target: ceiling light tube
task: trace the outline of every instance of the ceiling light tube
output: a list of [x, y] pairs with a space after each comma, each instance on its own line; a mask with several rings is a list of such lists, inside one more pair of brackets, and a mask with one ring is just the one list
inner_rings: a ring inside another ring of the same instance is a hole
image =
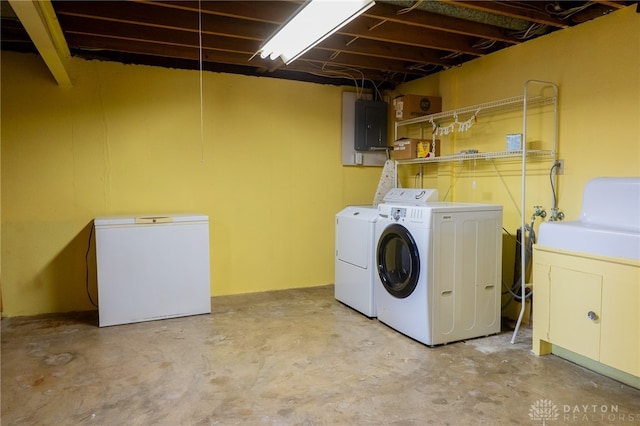
[[260, 55], [264, 60], [268, 57], [274, 61], [279, 56], [285, 64], [289, 64], [371, 7], [375, 4], [374, 0], [311, 0], [271, 38], [259, 50]]

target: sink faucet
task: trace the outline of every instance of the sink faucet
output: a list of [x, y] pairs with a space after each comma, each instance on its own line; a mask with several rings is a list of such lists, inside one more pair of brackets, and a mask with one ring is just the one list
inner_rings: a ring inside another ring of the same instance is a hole
[[552, 208], [551, 211], [551, 215], [549, 221], [559, 221], [563, 220], [565, 216], [564, 213], [557, 208]]

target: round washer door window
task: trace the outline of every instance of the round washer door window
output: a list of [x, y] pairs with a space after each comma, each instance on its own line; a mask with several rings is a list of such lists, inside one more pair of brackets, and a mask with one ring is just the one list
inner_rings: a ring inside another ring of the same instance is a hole
[[379, 240], [377, 250], [377, 262], [378, 272], [383, 285], [390, 294], [398, 298], [406, 298], [414, 291], [417, 285], [420, 271], [420, 265], [418, 249], [414, 239], [410, 232], [404, 226], [397, 224], [392, 224], [384, 230]]

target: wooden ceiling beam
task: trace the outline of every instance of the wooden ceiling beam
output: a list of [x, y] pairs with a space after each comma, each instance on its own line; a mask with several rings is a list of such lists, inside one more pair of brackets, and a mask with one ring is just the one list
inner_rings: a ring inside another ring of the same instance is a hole
[[[156, 28], [143, 25], [124, 23], [114, 26], [103, 20], [77, 17], [78, 16], [65, 16], [64, 21], [68, 34], [98, 35], [105, 38], [124, 39], [135, 41], [152, 42], [170, 45], [178, 45], [188, 47], [199, 48], [200, 38], [197, 32], [163, 28]], [[205, 48], [245, 53], [250, 55], [259, 48], [259, 42], [245, 38], [231, 37], [203, 32], [202, 37], [202, 44]], [[78, 46], [73, 47], [84, 48], [90, 48], [90, 45]]]
[[[98, 54], [101, 50], [135, 54], [167, 57], [172, 58], [192, 60], [196, 61], [199, 60], [199, 47], [186, 45], [151, 42], [152, 41], [129, 38], [118, 38], [97, 36], [92, 34], [72, 33], [69, 36], [69, 42], [71, 46], [91, 46], [91, 50]], [[218, 62], [236, 65], [240, 65], [256, 67], [266, 63], [258, 57], [255, 61], [249, 62], [250, 54], [223, 50], [203, 48], [202, 56], [204, 61]]]
[[[306, 61], [345, 67], [361, 69], [368, 69], [389, 72], [407, 72], [407, 63], [401, 61], [385, 60], [359, 55], [355, 55], [347, 53], [341, 53], [334, 56], [331, 51], [313, 50], [306, 53], [302, 58]], [[413, 74], [418, 75], [427, 75], [427, 73], [419, 69], [415, 69]]]
[[[180, 60], [187, 60], [196, 65], [199, 59], [199, 48], [192, 47], [152, 43], [141, 41], [122, 39], [111, 39], [82, 34], [72, 34], [73, 44], [87, 44], [93, 46], [96, 55], [100, 56], [99, 49], [104, 48], [110, 57], [114, 53], [140, 55], [151, 57], [164, 58], [169, 57]], [[273, 62], [256, 57], [249, 61], [249, 55], [232, 52], [204, 49], [203, 54], [204, 67], [207, 63], [245, 68], [247, 74], [258, 74], [276, 76], [291, 72], [310, 73], [330, 77], [336, 73], [329, 71], [322, 71], [323, 66], [326, 62], [324, 57], [318, 58], [301, 59], [285, 67], [277, 68], [272, 68]], [[393, 81], [389, 77], [387, 72], [376, 69], [363, 69], [358, 72], [351, 71], [355, 78], [363, 77], [366, 79], [378, 82], [385, 81]], [[326, 65], [333, 70], [342, 69], [353, 64], [342, 59], [341, 63]], [[397, 71], [400, 80], [404, 76], [417, 74], [404, 70]]]
[[324, 41], [315, 48], [320, 49], [327, 49], [336, 52], [343, 52], [362, 55], [373, 56], [379, 58], [426, 64], [432, 64], [449, 67], [457, 64], [455, 61], [443, 58], [448, 52], [438, 50], [397, 44], [347, 36], [339, 34], [338, 34]]
[[[361, 55], [339, 54], [337, 58], [331, 59], [332, 52], [319, 50], [307, 52], [304, 57], [285, 67], [272, 68], [273, 62], [256, 57], [249, 61], [250, 55], [243, 53], [233, 52], [204, 48], [202, 53], [203, 61], [207, 62], [249, 67], [253, 69], [271, 70], [271, 74], [279, 69], [289, 71], [304, 71], [305, 67], [299, 65], [306, 62], [319, 64], [318, 69], [324, 64], [334, 67], [342, 67], [359, 68], [366, 78], [375, 79], [368, 70], [373, 70], [377, 73], [405, 73], [413, 75], [426, 75], [427, 73], [420, 69], [408, 70], [405, 63], [400, 61], [384, 60], [376, 60]], [[90, 45], [97, 55], [102, 48], [106, 51], [164, 57], [195, 61], [199, 60], [199, 48], [190, 46], [165, 44], [125, 38], [119, 39], [95, 36], [88, 34], [70, 34], [70, 45]]]
[[440, 0], [444, 3], [417, 4], [415, 8], [401, 6], [391, 0], [378, 2], [372, 8], [288, 66], [284, 66], [281, 61], [266, 61], [253, 56], [262, 44], [303, 4], [304, 0], [233, 1], [163, 0], [84, 1], [55, 1], [53, 5], [75, 54], [92, 56], [91, 50], [96, 48], [96, 56], [134, 62], [138, 56], [143, 63], [171, 66], [172, 60], [185, 68], [197, 67], [200, 48], [210, 69], [227, 69], [247, 74], [281, 76], [291, 73], [317, 73], [323, 66], [359, 69], [367, 78], [401, 82], [423, 75], [427, 75], [445, 67], [457, 66], [471, 59], [523, 42], [522, 37], [533, 38], [632, 3], [608, 0], [584, 3], [577, 10], [562, 2], [540, 1], [494, 1]]
[[294, 62], [295, 68], [288, 67], [277, 72], [281, 73], [294, 72], [300, 72], [325, 77], [329, 77], [346, 79], [357, 80], [359, 85], [362, 79], [372, 81], [377, 85], [388, 82], [395, 85], [405, 82], [407, 75], [414, 78], [419, 77], [409, 73], [390, 73], [382, 71], [372, 70], [365, 70], [364, 75], [353, 69], [348, 69], [342, 66], [325, 65], [320, 62], [308, 61], [302, 59]]
[[162, 28], [198, 32], [201, 18], [202, 31], [208, 33], [225, 35], [229, 34], [245, 38], [263, 40], [268, 37], [278, 28], [278, 24], [254, 21], [238, 18], [233, 18], [212, 14], [203, 14], [201, 17], [197, 11], [174, 8], [169, 10], [165, 7], [159, 7], [153, 3], [141, 2], [126, 2], [126, 7], [114, 7], [113, 2], [95, 1], [82, 1], [80, 2], [65, 2], [55, 3], [57, 13], [63, 19], [67, 16], [75, 16], [81, 18], [101, 19], [116, 24], [121, 23], [143, 25], [155, 28]]
[[300, 2], [284, 1], [242, 1], [238, 0], [230, 1], [167, 1], [145, 0], [133, 0], [140, 3], [144, 3], [153, 6], [179, 9], [198, 12], [200, 6], [203, 14], [210, 14], [233, 18], [251, 20], [270, 23], [280, 25], [284, 22], [297, 11], [301, 4]]
[[511, 44], [519, 44], [521, 41], [513, 37], [508, 36], [505, 30], [499, 27], [444, 15], [427, 12], [419, 9], [415, 9], [409, 12], [401, 14], [397, 13], [404, 9], [404, 7], [386, 3], [376, 3], [376, 5], [364, 13], [364, 16], [419, 27], [461, 35], [484, 39], [502, 41]]
[[73, 16], [107, 20], [115, 23], [124, 22], [122, 23], [141, 24], [159, 28], [188, 29], [197, 30], [198, 26], [198, 15], [191, 12], [179, 10], [168, 14], [164, 9], [152, 8], [145, 4], [133, 2], [126, 2], [119, 4], [115, 2], [105, 1], [70, 1], [68, 2], [56, 2], [54, 6], [57, 14], [61, 17], [68, 15]]
[[[301, 59], [288, 66], [286, 69], [279, 70], [282, 72], [292, 71], [309, 73], [310, 74], [325, 76], [340, 76], [344, 78], [347, 74], [351, 79], [358, 80], [364, 79], [378, 83], [386, 82], [390, 82], [394, 84], [399, 84], [405, 81], [408, 76], [415, 78], [420, 76], [407, 71], [390, 73], [376, 70], [364, 70], [361, 72], [352, 68], [350, 69], [340, 65], [323, 64], [322, 62], [310, 61]], [[295, 64], [295, 68], [291, 66]]]
[[449, 33], [442, 31], [416, 27], [416, 31], [408, 31], [407, 26], [393, 22], [385, 21], [375, 18], [362, 17], [361, 19], [355, 20], [348, 24], [339, 31], [340, 34], [346, 34], [355, 37], [361, 37], [384, 42], [388, 42], [426, 48], [449, 51], [450, 52], [461, 52], [476, 56], [482, 56], [488, 53], [485, 49], [471, 47], [477, 42], [476, 38]]
[[[103, 13], [84, 11], [59, 11], [60, 20], [64, 23], [65, 31], [74, 31], [82, 20], [104, 21], [106, 23], [100, 27], [106, 32], [108, 28], [118, 28], [118, 26], [127, 26], [134, 31], [138, 31], [147, 26], [151, 31], [172, 30], [184, 31], [198, 34], [198, 14], [184, 14], [188, 12], [181, 11], [173, 20], [165, 17], [158, 19], [147, 18], [141, 19], [135, 16], [128, 16], [121, 11], [115, 12], [110, 11]], [[215, 34], [230, 37], [242, 38], [261, 42], [274, 32], [275, 25], [238, 19], [228, 18], [212, 15], [202, 16], [202, 32], [208, 34]]]
[[[180, 26], [166, 21], [159, 26], [151, 25], [138, 19], [123, 20], [119, 12], [111, 12], [106, 16], [90, 16], [66, 12], [60, 12], [61, 18], [68, 33], [78, 33], [85, 34], [96, 33], [103, 36], [136, 40], [158, 41], [173, 44], [191, 45], [197, 48], [198, 40], [196, 30], [186, 25], [187, 22], [192, 23], [194, 17], [179, 17]], [[408, 37], [410, 44], [404, 45], [390, 42], [403, 28], [400, 24], [386, 23], [387, 30], [375, 32], [376, 38], [371, 38], [372, 32], [360, 30], [356, 32], [351, 29], [349, 35], [338, 34], [322, 43], [325, 48], [366, 55], [378, 56], [384, 58], [400, 59], [418, 63], [450, 66], [457, 65], [450, 60], [442, 59], [445, 55], [442, 50], [435, 49], [422, 43], [429, 38], [423, 32], [435, 32], [420, 28], [414, 35]], [[250, 53], [257, 51], [264, 38], [273, 31], [273, 25], [268, 30], [261, 24], [245, 21], [243, 25], [237, 25], [216, 17], [205, 17], [203, 24], [203, 44], [211, 48], [221, 49], [224, 42], [229, 44], [226, 50], [239, 52], [250, 47]], [[477, 55], [481, 50], [468, 48], [466, 44], [471, 39], [467, 38], [458, 47]], [[345, 49], [346, 40], [359, 39], [351, 48]], [[387, 36], [383, 35], [389, 32], [390, 25], [395, 25], [395, 32]], [[243, 43], [233, 39], [236, 38], [254, 41], [251, 43]], [[437, 36], [444, 37], [446, 33], [436, 32]], [[114, 19], [119, 25], [113, 25]], [[449, 36], [448, 43], [453, 42]], [[224, 38], [215, 38], [216, 35]], [[365, 36], [359, 38], [359, 34]], [[380, 32], [383, 36], [379, 37]]]
[[71, 87], [72, 85], [69, 75], [66, 68], [66, 62], [70, 54], [61, 29], [51, 6], [50, 0], [35, 1], [31, 0], [9, 0], [10, 5], [27, 32], [43, 60], [59, 86], [64, 87]]

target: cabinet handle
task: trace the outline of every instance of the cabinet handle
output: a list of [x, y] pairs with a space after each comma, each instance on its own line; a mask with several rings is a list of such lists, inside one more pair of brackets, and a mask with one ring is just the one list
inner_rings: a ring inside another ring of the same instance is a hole
[[589, 311], [587, 315], [587, 316], [590, 320], [594, 321], [598, 319], [598, 315], [594, 312], [593, 311]]

